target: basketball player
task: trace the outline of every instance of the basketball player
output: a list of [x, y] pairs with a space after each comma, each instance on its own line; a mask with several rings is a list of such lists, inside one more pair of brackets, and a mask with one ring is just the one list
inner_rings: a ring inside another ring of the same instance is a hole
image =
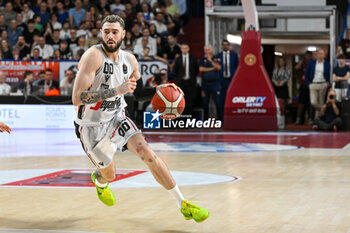
[[5, 131], [10, 134], [12, 130], [10, 127], [2, 122], [0, 122], [0, 132], [4, 132]]
[[138, 99], [149, 99], [162, 87], [170, 85], [179, 88], [173, 84], [164, 84], [157, 87], [143, 87], [141, 76], [138, 70], [138, 62], [134, 56], [120, 49], [120, 46], [125, 35], [124, 22], [119, 16], [109, 15], [103, 20], [101, 28], [102, 45], [96, 45], [87, 50], [82, 57], [78, 65], [78, 70], [72, 96], [73, 103], [76, 107], [77, 116], [75, 122], [77, 134], [87, 155], [98, 169], [92, 173], [91, 177], [96, 187], [98, 197], [104, 204], [111, 206], [115, 204], [115, 197], [109, 186], [109, 182], [115, 180], [115, 171], [114, 158], [117, 148], [123, 151], [127, 149], [141, 158], [149, 168], [155, 179], [166, 189], [170, 192], [177, 202], [181, 212], [187, 220], [193, 219], [197, 222], [201, 222], [208, 218], [210, 214], [207, 210], [191, 203], [184, 198], [165, 164], [148, 145], [140, 131], [129, 117], [124, 109], [126, 105], [123, 94], [132, 93]]

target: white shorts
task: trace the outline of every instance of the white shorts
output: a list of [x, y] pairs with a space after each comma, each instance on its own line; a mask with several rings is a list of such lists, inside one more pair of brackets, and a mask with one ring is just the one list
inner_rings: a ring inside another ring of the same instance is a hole
[[111, 121], [95, 126], [91, 126], [79, 125], [75, 123], [77, 137], [80, 138], [81, 143], [84, 150], [93, 163], [97, 168], [104, 168], [108, 166], [112, 161], [118, 149], [122, 151], [127, 150], [126, 145], [129, 139], [133, 136], [141, 132], [129, 117], [126, 116], [124, 109], [115, 115], [115, 117]]

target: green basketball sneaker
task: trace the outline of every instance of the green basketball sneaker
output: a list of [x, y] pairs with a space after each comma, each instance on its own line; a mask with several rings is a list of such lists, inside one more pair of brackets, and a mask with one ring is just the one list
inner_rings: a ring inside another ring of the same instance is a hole
[[91, 174], [91, 178], [93, 182], [95, 185], [97, 191], [97, 195], [100, 200], [106, 205], [108, 206], [112, 206], [114, 205], [116, 201], [115, 197], [113, 193], [109, 187], [109, 184], [107, 184], [107, 186], [103, 188], [98, 187], [95, 182], [95, 171]]
[[202, 222], [207, 219], [210, 215], [209, 211], [196, 205], [187, 200], [183, 200], [182, 203], [181, 213], [183, 214], [185, 219], [187, 220], [194, 219], [197, 223]]

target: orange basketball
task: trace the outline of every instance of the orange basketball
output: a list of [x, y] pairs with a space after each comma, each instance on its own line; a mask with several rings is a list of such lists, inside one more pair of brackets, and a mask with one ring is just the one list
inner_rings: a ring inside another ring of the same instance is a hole
[[170, 86], [166, 87], [164, 87], [157, 91], [156, 93], [153, 97], [151, 101], [154, 111], [160, 110], [158, 111], [162, 114], [160, 118], [167, 119], [176, 119], [183, 111], [185, 107], [185, 99], [182, 93], [174, 88]]

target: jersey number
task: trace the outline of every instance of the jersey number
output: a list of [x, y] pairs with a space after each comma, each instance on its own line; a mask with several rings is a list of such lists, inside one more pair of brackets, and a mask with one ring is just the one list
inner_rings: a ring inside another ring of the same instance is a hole
[[107, 63], [105, 62], [104, 64], [103, 73], [108, 74], [113, 74], [113, 64], [111, 63]]
[[130, 126], [126, 123], [128, 122], [124, 122], [119, 128], [118, 130], [118, 134], [122, 137], [124, 137], [126, 132], [130, 129]]

